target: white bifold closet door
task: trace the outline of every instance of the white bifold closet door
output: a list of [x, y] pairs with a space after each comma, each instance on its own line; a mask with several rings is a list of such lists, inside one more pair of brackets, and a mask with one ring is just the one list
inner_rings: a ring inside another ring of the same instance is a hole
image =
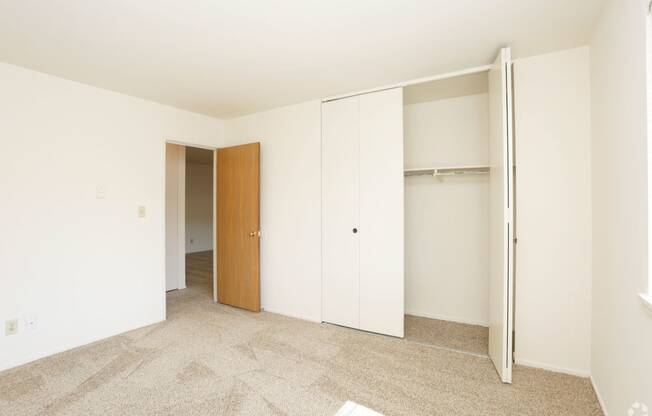
[[489, 354], [503, 382], [511, 384], [512, 374], [513, 316], [513, 261], [514, 257], [513, 240], [514, 217], [513, 212], [513, 121], [512, 88], [512, 66], [509, 48], [502, 49], [489, 73], [489, 100], [490, 118], [489, 153], [490, 175], [490, 285], [489, 308]]
[[323, 321], [355, 328], [359, 327], [359, 249], [360, 243], [359, 236], [353, 231], [359, 227], [359, 178], [360, 174], [359, 157], [360, 152], [359, 133], [359, 108], [358, 97], [324, 103], [322, 107], [323, 185], [323, 290]]
[[402, 88], [397, 88], [326, 102], [322, 106], [323, 196], [323, 321], [373, 332], [403, 337], [404, 306], [403, 131], [403, 111]]

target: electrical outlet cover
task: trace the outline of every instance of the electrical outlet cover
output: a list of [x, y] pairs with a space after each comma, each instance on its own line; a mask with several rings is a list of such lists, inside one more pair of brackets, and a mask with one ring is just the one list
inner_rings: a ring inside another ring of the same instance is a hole
[[12, 320], [5, 321], [5, 334], [6, 336], [13, 335], [18, 333], [18, 320], [14, 319]]

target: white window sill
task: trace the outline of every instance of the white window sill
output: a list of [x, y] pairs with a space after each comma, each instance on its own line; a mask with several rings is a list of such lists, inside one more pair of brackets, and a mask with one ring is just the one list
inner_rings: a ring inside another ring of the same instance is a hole
[[651, 310], [652, 310], [652, 295], [648, 294], [640, 293], [639, 296], [642, 302]]

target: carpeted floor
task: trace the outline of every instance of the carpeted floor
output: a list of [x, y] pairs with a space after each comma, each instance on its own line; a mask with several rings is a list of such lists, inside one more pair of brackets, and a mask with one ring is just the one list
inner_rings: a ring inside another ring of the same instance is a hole
[[134, 331], [29, 364], [0, 374], [0, 415], [135, 415], [334, 415], [347, 399], [388, 415], [602, 415], [589, 380], [516, 366], [512, 386], [501, 384], [488, 358], [449, 351], [420, 342], [403, 340], [289, 318], [265, 312], [256, 314], [212, 303], [210, 292], [210, 254], [201, 253], [189, 257], [189, 289], [168, 293], [168, 321]]
[[465, 352], [484, 356], [488, 356], [488, 328], [476, 325], [472, 325], [407, 315], [405, 317], [405, 338], [410, 341], [430, 344], [439, 347], [456, 351]]

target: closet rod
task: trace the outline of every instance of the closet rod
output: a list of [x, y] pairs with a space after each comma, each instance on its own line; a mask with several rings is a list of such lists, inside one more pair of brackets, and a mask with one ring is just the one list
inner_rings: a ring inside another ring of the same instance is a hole
[[410, 86], [433, 81], [441, 80], [488, 71], [492, 68], [492, 65], [484, 65], [476, 67], [450, 72], [432, 76], [419, 78], [402, 82], [369, 89], [340, 95], [323, 98], [321, 100], [322, 103], [365, 94], [382, 91], [390, 89]]
[[477, 174], [489, 174], [489, 166], [464, 166], [462, 167], [429, 168], [406, 169], [404, 172], [405, 177], [426, 175], [431, 176], [450, 176], [454, 175]]

